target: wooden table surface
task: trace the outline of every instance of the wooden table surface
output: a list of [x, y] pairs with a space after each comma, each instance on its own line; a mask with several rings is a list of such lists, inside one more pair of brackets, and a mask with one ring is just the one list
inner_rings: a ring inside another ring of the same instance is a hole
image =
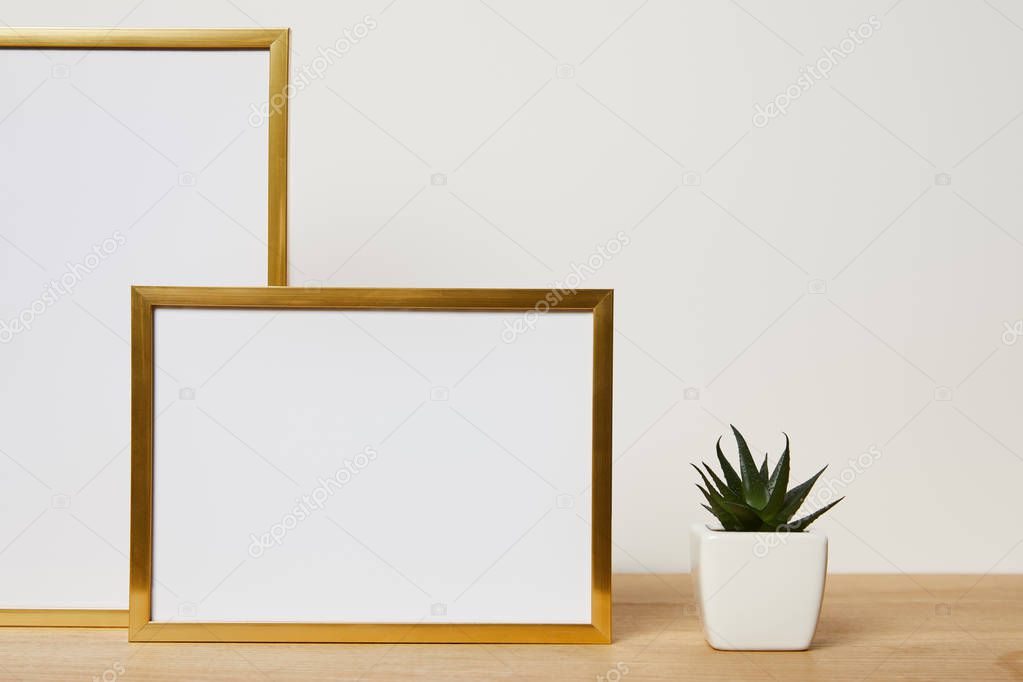
[[901, 680], [942, 681], [1023, 680], [1023, 576], [830, 576], [822, 616], [813, 648], [807, 652], [715, 652], [703, 640], [688, 575], [616, 575], [614, 581], [614, 642], [611, 646], [487, 645], [408, 645], [128, 644], [124, 630], [0, 628], [0, 680], [95, 680], [114, 681], [273, 680], [606, 680], [610, 682], [649, 680], [775, 680], [786, 682], [801, 680]]

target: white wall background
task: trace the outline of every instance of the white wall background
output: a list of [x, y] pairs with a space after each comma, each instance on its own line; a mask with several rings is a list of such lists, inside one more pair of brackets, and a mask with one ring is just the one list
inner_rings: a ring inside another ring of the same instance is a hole
[[[0, 2], [0, 20], [9, 25], [292, 26], [294, 83], [305, 83], [291, 102], [290, 240], [293, 284], [400, 286], [543, 286], [564, 278], [622, 230], [631, 243], [584, 282], [616, 289], [615, 568], [620, 571], [682, 571], [688, 568], [687, 525], [703, 517], [689, 461], [712, 458], [714, 441], [733, 421], [760, 451], [779, 452], [784, 428], [792, 437], [796, 476], [830, 463], [831, 490], [850, 497], [817, 524], [832, 537], [831, 568], [839, 572], [1006, 572], [1023, 570], [1023, 545], [1014, 502], [1022, 474], [1023, 343], [1003, 325], [1023, 319], [1023, 208], [1018, 199], [1023, 172], [1023, 9], [1007, 0], [812, 2], [632, 0], [628, 2], [461, 0], [295, 3], [243, 0], [95, 0], [89, 3]], [[881, 27], [836, 60], [827, 80], [802, 72], [873, 16]], [[803, 76], [810, 84], [780, 117], [753, 125], [754, 103], [766, 104]], [[360, 24], [374, 27], [340, 59], [320, 55]], [[849, 465], [865, 452], [870, 466]]]

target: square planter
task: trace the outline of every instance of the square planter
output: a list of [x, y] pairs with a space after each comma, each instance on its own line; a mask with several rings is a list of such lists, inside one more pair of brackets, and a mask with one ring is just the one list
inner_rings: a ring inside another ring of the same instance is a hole
[[705, 638], [713, 648], [723, 650], [804, 650], [810, 647], [817, 624], [824, 592], [827, 564], [827, 537], [812, 530], [800, 533], [727, 532], [711, 529], [703, 524], [694, 524], [691, 529], [692, 575], [695, 593], [701, 613]]

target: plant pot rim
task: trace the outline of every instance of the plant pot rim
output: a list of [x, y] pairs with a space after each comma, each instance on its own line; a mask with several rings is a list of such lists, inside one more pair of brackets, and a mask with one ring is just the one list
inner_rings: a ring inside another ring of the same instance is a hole
[[707, 532], [724, 537], [750, 537], [759, 535], [795, 537], [802, 536], [815, 536], [820, 537], [825, 536], [825, 534], [813, 528], [797, 532], [767, 531], [728, 531], [721, 528], [713, 528], [709, 523], [693, 523], [692, 529], [699, 532]]

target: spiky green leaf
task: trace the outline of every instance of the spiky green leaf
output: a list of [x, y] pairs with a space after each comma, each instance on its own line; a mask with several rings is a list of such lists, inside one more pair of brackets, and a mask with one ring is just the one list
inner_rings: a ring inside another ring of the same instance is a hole
[[742, 493], [742, 483], [740, 477], [731, 464], [725, 457], [723, 453], [720, 445], [722, 437], [719, 437], [716, 446], [717, 457], [729, 488], [739, 497]]
[[702, 479], [704, 484], [709, 491], [713, 492], [716, 496], [722, 497], [722, 495], [718, 488], [710, 483], [708, 479], [700, 469], [696, 465], [691, 463], [691, 466], [695, 469]]
[[761, 513], [761, 517], [766, 521], [770, 521], [783, 507], [786, 495], [790, 470], [790, 450], [788, 437], [785, 433], [786, 446], [774, 470], [768, 483], [769, 497], [768, 501]]
[[741, 528], [735, 518], [723, 509], [716, 510], [706, 504], [701, 504], [701, 506], [711, 513], [721, 523], [724, 530], [731, 531], [739, 531]]
[[785, 525], [790, 532], [802, 532], [814, 521], [844, 498], [843, 497], [821, 508], [810, 514], [795, 521], [785, 524]]
[[744, 498], [749, 505], [756, 509], [763, 509], [768, 500], [765, 480], [761, 477], [745, 440], [739, 431], [732, 425], [732, 430], [736, 439], [739, 453], [742, 488]]
[[762, 522], [755, 509], [746, 504], [739, 502], [731, 502], [723, 499], [722, 506], [735, 517], [745, 531], [753, 531], [758, 530], [762, 527]]
[[727, 510], [723, 505], [725, 501], [719, 495], [712, 493], [697, 483], [697, 486], [703, 494], [710, 506], [710, 510], [718, 519], [726, 530], [741, 530], [742, 526], [732, 513]]
[[799, 509], [811, 489], [823, 472], [827, 469], [827, 465], [808, 480], [788, 491], [785, 496], [784, 503], [775, 518], [778, 524], [786, 523]]
[[760, 477], [763, 481], [768, 482], [769, 477], [768, 460], [768, 453], [765, 453], [763, 461], [759, 470]]
[[741, 501], [741, 495], [735, 492], [724, 482], [716, 474], [706, 463], [702, 463], [704, 468], [710, 476], [720, 494], [726, 499], [733, 501]]

